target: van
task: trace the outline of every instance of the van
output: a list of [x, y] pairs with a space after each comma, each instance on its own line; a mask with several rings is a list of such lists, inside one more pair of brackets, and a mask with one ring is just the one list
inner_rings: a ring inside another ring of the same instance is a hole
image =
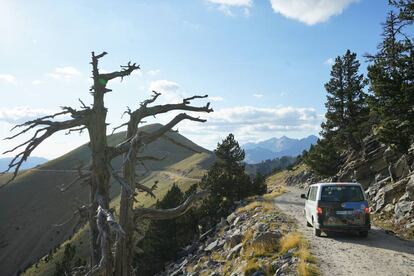
[[359, 183], [317, 183], [309, 186], [306, 194], [302, 194], [300, 197], [306, 199], [305, 204], [304, 213], [307, 225], [313, 228], [314, 235], [320, 237], [322, 231], [329, 236], [329, 232], [356, 232], [363, 237], [367, 237], [371, 227], [370, 220], [370, 215], [368, 203], [362, 187]]

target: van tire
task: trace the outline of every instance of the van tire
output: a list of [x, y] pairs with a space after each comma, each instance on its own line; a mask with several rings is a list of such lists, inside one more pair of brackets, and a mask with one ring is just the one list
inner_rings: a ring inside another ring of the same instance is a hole
[[321, 230], [317, 228], [316, 229], [316, 224], [313, 219], [312, 217], [313, 228], [313, 232], [316, 237], [320, 237], [321, 235]]

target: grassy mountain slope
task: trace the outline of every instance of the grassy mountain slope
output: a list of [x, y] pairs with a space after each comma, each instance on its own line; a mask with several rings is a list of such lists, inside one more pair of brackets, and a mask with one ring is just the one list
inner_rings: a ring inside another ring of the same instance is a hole
[[[90, 153], [86, 144], [72, 151], [35, 169], [26, 171], [19, 175], [14, 182], [0, 189], [0, 247], [0, 265], [3, 275], [11, 275], [33, 263], [52, 249], [66, 240], [73, 234], [73, 228], [76, 224], [77, 219], [62, 227], [57, 228], [52, 225], [63, 221], [71, 217], [75, 207], [88, 202], [89, 192], [89, 187], [74, 186], [64, 193], [59, 192], [59, 186], [64, 183], [68, 183], [76, 176], [76, 172], [72, 171], [80, 162], [88, 164]], [[167, 134], [167, 138], [162, 138], [146, 147], [142, 155], [165, 157], [162, 161], [149, 161], [144, 164], [151, 172], [147, 172], [142, 167], [137, 169], [146, 174], [141, 182], [146, 185], [152, 185], [155, 180], [159, 181], [158, 188], [156, 192], [157, 197], [163, 196], [175, 180], [184, 189], [200, 179], [204, 171], [211, 162], [211, 153], [177, 133], [172, 132]], [[108, 137], [109, 144], [114, 145], [121, 142], [126, 133], [118, 133]], [[118, 201], [119, 187], [118, 183], [113, 183], [111, 191], [114, 206]], [[147, 206], [152, 205], [156, 200], [140, 195], [140, 202]], [[142, 127], [142, 131], [152, 131], [161, 125], [150, 125]], [[77, 235], [79, 240], [87, 240], [86, 232], [81, 232]], [[122, 159], [118, 158], [113, 163], [113, 168], [119, 168]], [[184, 148], [178, 144], [186, 145]]]

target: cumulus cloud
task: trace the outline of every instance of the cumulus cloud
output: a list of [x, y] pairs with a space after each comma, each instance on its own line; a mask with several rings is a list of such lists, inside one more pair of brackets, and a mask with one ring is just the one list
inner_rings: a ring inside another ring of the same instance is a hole
[[46, 116], [47, 115], [54, 114], [56, 111], [48, 109], [36, 108], [32, 108], [25, 106], [21, 107], [5, 108], [0, 108], [0, 121], [1, 121], [13, 124], [17, 124], [40, 117]]
[[3, 82], [13, 84], [17, 84], [17, 82], [16, 77], [10, 74], [0, 74], [0, 82]]
[[56, 69], [52, 72], [47, 74], [49, 76], [55, 79], [60, 80], [70, 80], [77, 77], [81, 75], [81, 74], [76, 68], [69, 66], [65, 67], [61, 67], [55, 68]]
[[213, 149], [220, 140], [225, 138], [230, 133], [234, 133], [238, 141], [243, 144], [247, 142], [261, 140], [276, 136], [285, 135], [297, 137], [302, 137], [319, 132], [320, 124], [323, 119], [323, 115], [318, 113], [312, 108], [283, 107], [269, 108], [263, 108], [248, 106], [240, 106], [238, 107], [220, 109], [210, 114], [201, 114], [201, 117], [206, 118], [207, 122], [203, 124], [199, 124], [192, 122], [182, 122], [179, 128], [183, 134], [202, 146]]
[[173, 81], [165, 80], [155, 80], [150, 83], [149, 88], [150, 91], [155, 91], [162, 94], [159, 99], [161, 103], [162, 102], [165, 103], [169, 103], [181, 101], [184, 96], [182, 92], [180, 90], [181, 86], [177, 83]]
[[355, 2], [360, 0], [270, 0], [273, 10], [277, 13], [279, 13], [288, 18], [294, 19], [309, 25], [313, 25], [319, 23], [327, 21], [330, 17], [341, 14], [346, 7]]

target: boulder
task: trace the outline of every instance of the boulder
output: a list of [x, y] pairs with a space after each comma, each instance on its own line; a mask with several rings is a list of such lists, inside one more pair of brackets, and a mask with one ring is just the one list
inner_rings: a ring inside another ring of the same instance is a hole
[[398, 219], [402, 217], [407, 213], [413, 210], [414, 204], [414, 202], [412, 201], [401, 201], [403, 202], [399, 202], [395, 205], [395, 209], [394, 210], [396, 218]]
[[270, 232], [261, 232], [255, 233], [255, 234], [251, 242], [252, 245], [256, 245], [260, 246], [263, 245], [278, 244], [280, 239], [282, 236], [283, 235], [279, 232], [278, 231], [272, 232], [268, 231]]

